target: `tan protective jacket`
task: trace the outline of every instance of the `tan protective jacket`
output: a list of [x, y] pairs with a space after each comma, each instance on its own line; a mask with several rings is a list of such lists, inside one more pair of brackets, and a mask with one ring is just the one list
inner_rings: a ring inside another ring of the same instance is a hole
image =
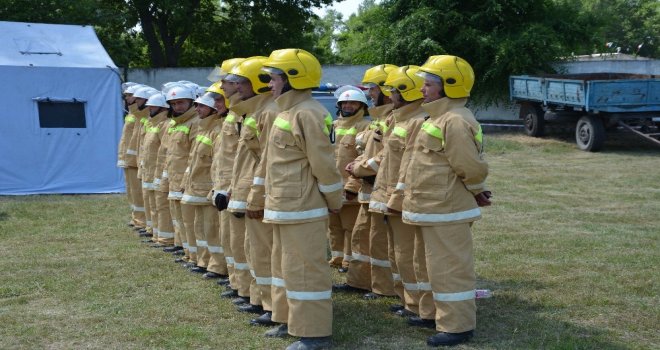
[[349, 184], [356, 180], [360, 181], [360, 187], [358, 193], [358, 202], [368, 204], [370, 201], [373, 185], [361, 178], [372, 176], [376, 177], [382, 158], [382, 151], [383, 147], [382, 136], [387, 133], [389, 128], [386, 122], [386, 118], [390, 115], [393, 108], [393, 103], [370, 108], [369, 111], [372, 121], [368, 129], [360, 133], [356, 137], [356, 143], [359, 149], [363, 150], [361, 154], [356, 158], [353, 169], [354, 176], [349, 178]]
[[[355, 115], [347, 118], [341, 117], [334, 121], [335, 149], [335, 155], [336, 165], [338, 170], [342, 176], [344, 183], [344, 190], [350, 192], [357, 194], [361, 186], [359, 181], [351, 180], [351, 176], [344, 168], [358, 157], [358, 151], [356, 141], [357, 134], [369, 129], [370, 120], [364, 118], [364, 110], [360, 109]], [[344, 198], [344, 205], [355, 205], [359, 204], [356, 198], [349, 201]]]
[[405, 149], [411, 146], [414, 139], [414, 134], [419, 128], [424, 120], [428, 115], [421, 107], [422, 101], [421, 99], [394, 110], [391, 114], [395, 121], [394, 125], [388, 131], [384, 146], [383, 155], [383, 159], [380, 165], [369, 205], [369, 211], [388, 214], [387, 205], [390, 197], [394, 191], [399, 178], [399, 173]]
[[238, 144], [230, 189], [231, 195], [231, 199], [228, 204], [228, 210], [232, 212], [245, 212], [248, 206], [247, 201], [252, 185], [254, 181], [255, 171], [262, 158], [262, 152], [265, 148], [269, 133], [275, 119], [279, 111], [278, 107], [271, 93], [261, 94], [244, 101], [248, 106], [246, 109], [246, 118], [244, 119]]
[[392, 197], [391, 208], [398, 209], [402, 194], [403, 222], [418, 225], [433, 225], [477, 221], [482, 215], [473, 196], [486, 190], [485, 181], [488, 174], [488, 165], [483, 158], [482, 137], [481, 127], [469, 109], [465, 108], [467, 99], [451, 99], [446, 97], [422, 106], [432, 116], [421, 127], [410, 153], [410, 159], [406, 168], [402, 168], [396, 195]]
[[221, 122], [219, 116], [214, 113], [203, 119], [199, 119], [194, 128], [194, 137], [189, 155], [187, 168], [184, 177], [183, 183], [184, 191], [181, 201], [183, 203], [193, 205], [212, 205], [211, 201], [207, 197], [209, 192], [213, 187], [211, 168], [213, 156], [213, 145], [216, 135], [217, 130], [216, 125]]
[[278, 115], [271, 130], [263, 160], [257, 170], [255, 178], [265, 173], [265, 189], [266, 195], [264, 215], [264, 223], [298, 223], [325, 220], [328, 216], [328, 209], [340, 209], [342, 202], [343, 182], [335, 164], [333, 146], [329, 139], [329, 135], [332, 118], [326, 109], [311, 96], [311, 90], [291, 90], [278, 97], [276, 101], [281, 111]]
[[180, 116], [172, 119], [168, 130], [169, 136], [166, 160], [166, 171], [163, 171], [162, 178], [168, 178], [169, 184], [169, 190], [168, 199], [173, 200], [180, 200], [183, 195], [183, 179], [185, 171], [187, 168], [191, 145], [194, 138], [193, 127], [198, 119], [195, 109], [191, 107], [190, 109]]
[[143, 110], [138, 110], [136, 106], [133, 113], [132, 113], [136, 120], [132, 129], [131, 135], [129, 141], [128, 141], [124, 158], [126, 166], [136, 168], [138, 167], [138, 160], [137, 160], [139, 148], [139, 143], [140, 135], [142, 128], [143, 124], [147, 121], [149, 114], [148, 108], [144, 108]]
[[128, 106], [129, 113], [124, 117], [124, 123], [122, 132], [120, 140], [118, 147], [118, 156], [117, 167], [124, 168], [128, 167], [126, 163], [126, 151], [132, 135], [133, 129], [135, 127], [137, 118], [132, 114], [137, 110], [137, 106], [135, 103]]
[[142, 180], [143, 188], [153, 190], [155, 189], [154, 180], [156, 174], [156, 170], [158, 162], [158, 154], [160, 147], [163, 134], [167, 132], [169, 120], [167, 120], [167, 110], [160, 113], [149, 119], [145, 126], [145, 134], [144, 139], [141, 144], [141, 149], [139, 153], [141, 161]]
[[154, 172], [154, 178], [153, 182], [155, 190], [162, 192], [169, 192], [169, 181], [167, 171], [167, 152], [171, 133], [170, 128], [175, 122], [169, 118], [163, 122], [162, 130], [161, 143], [158, 152], [156, 166]]
[[230, 106], [229, 111], [222, 123], [221, 133], [216, 136], [216, 149], [214, 149], [213, 162], [212, 166], [213, 172], [213, 192], [222, 194], [228, 197], [229, 189], [231, 185], [233, 167], [236, 154], [236, 150], [238, 146], [239, 132], [242, 127], [242, 120], [243, 110], [247, 105], [238, 97], [238, 93], [230, 96]]

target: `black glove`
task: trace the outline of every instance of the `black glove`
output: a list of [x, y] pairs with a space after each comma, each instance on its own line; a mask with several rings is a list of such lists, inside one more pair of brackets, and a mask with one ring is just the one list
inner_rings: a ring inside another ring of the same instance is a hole
[[226, 196], [222, 194], [218, 194], [215, 198], [215, 202], [214, 204], [218, 211], [222, 211], [226, 209], [227, 209], [228, 203], [228, 201], [227, 196]]
[[375, 182], [376, 176], [374, 175], [372, 176], [367, 176], [362, 178], [364, 181], [373, 186]]
[[232, 215], [235, 217], [240, 219], [241, 218], [245, 217], [245, 213], [241, 212], [232, 212]]

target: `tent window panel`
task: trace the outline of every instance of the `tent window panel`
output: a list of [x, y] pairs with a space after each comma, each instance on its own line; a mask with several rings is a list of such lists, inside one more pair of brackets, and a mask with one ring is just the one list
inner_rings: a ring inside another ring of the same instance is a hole
[[82, 102], [70, 102], [38, 101], [40, 128], [86, 128], [86, 123], [84, 103]]

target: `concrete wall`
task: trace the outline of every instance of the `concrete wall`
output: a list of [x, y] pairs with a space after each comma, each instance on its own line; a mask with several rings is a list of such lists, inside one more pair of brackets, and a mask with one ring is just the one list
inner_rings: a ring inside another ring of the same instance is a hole
[[[606, 72], [645, 74], [660, 76], [660, 60], [618, 60], [592, 59], [591, 60], [560, 63], [555, 67], [560, 71], [568, 74]], [[212, 83], [206, 79], [213, 67], [200, 67], [198, 68], [168, 68], [146, 69], [129, 69], [124, 71], [124, 75], [127, 81], [137, 82], [159, 88], [166, 82], [184, 80], [188, 80], [203, 86], [208, 86]], [[365, 69], [371, 68], [367, 65], [325, 65], [323, 69], [322, 83], [332, 83], [338, 85], [359, 85]], [[518, 120], [518, 114], [519, 106], [504, 100], [500, 105], [483, 108], [474, 108], [475, 114], [479, 120], [494, 120], [513, 121]]]

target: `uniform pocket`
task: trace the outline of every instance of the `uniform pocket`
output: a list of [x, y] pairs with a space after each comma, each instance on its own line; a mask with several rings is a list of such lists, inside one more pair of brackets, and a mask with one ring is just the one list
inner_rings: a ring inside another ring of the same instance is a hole
[[299, 186], [279, 186], [277, 187], [272, 187], [270, 191], [270, 195], [275, 198], [300, 198], [302, 195], [302, 188]]

